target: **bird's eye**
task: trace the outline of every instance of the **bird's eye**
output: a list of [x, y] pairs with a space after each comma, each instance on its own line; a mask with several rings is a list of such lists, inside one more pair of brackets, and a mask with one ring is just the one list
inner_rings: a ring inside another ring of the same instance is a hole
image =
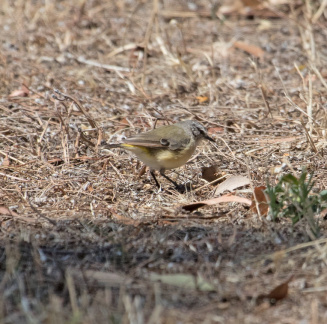
[[169, 141], [167, 139], [164, 138], [160, 139], [160, 141], [161, 145], [166, 146], [170, 145], [169, 144]]

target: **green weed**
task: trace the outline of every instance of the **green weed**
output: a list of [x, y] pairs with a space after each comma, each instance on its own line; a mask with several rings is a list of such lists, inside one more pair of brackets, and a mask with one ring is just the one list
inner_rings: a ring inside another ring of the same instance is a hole
[[319, 214], [324, 209], [327, 207], [327, 190], [322, 191], [318, 194], [314, 194], [312, 191], [314, 185], [313, 174], [308, 175], [307, 171], [303, 168], [301, 175], [297, 177], [291, 174], [287, 174], [281, 177], [276, 186], [267, 185], [266, 193], [269, 198], [269, 211], [273, 221], [277, 221], [278, 219], [286, 217], [291, 219], [293, 225], [302, 220], [307, 222], [308, 225], [311, 232], [315, 238], [319, 236], [320, 232], [318, 221], [315, 216]]

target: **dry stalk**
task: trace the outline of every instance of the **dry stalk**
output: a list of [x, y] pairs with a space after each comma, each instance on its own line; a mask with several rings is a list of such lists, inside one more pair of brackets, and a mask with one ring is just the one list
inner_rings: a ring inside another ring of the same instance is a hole
[[78, 318], [80, 313], [79, 306], [78, 308], [77, 296], [76, 292], [75, 285], [73, 278], [70, 272], [70, 270], [68, 267], [65, 274], [67, 287], [68, 289], [70, 301], [70, 304], [72, 308], [73, 313], [75, 318]]
[[252, 60], [251, 59], [251, 64], [255, 70], [257, 76], [258, 82], [257, 80], [257, 85], [260, 90], [262, 97], [264, 103], [267, 111], [267, 116], [269, 113], [272, 119], [273, 117], [273, 116], [268, 100], [267, 101], [266, 88], [264, 84], [263, 85], [262, 77], [261, 73], [258, 70], [257, 64]]
[[144, 49], [143, 68], [142, 79], [141, 83], [143, 89], [144, 85], [146, 73], [147, 64], [148, 50], [148, 46], [151, 36], [151, 34], [154, 22], [156, 21], [157, 33], [158, 35], [158, 23], [157, 19], [158, 13], [158, 0], [152, 0], [152, 10], [150, 18], [148, 22], [147, 30], [146, 31], [143, 42]]

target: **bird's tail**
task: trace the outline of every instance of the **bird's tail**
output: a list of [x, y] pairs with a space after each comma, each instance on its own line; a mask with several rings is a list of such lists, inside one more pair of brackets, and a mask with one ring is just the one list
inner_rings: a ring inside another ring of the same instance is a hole
[[121, 144], [117, 143], [119, 144], [105, 144], [101, 145], [101, 148], [104, 149], [118, 148], [121, 147]]

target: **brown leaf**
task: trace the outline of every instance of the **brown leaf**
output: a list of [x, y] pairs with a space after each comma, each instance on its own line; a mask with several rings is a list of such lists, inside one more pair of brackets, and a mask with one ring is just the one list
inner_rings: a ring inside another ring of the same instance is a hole
[[254, 213], [258, 214], [256, 202], [258, 203], [258, 205], [261, 217], [262, 216], [266, 216], [268, 212], [269, 208], [269, 207], [266, 195], [265, 196], [264, 190], [267, 188], [264, 186], [254, 187], [254, 194], [252, 197], [252, 203], [250, 207], [251, 211]]
[[185, 204], [182, 208], [187, 211], [191, 212], [201, 207], [205, 206], [218, 204], [228, 202], [236, 202], [243, 203], [249, 205], [251, 205], [251, 200], [250, 200], [246, 198], [233, 195], [225, 195], [220, 197], [202, 201], [197, 202], [186, 205]]
[[283, 299], [287, 296], [288, 292], [288, 286], [289, 282], [291, 282], [293, 278], [293, 274], [288, 280], [274, 288], [274, 289], [270, 291], [270, 293], [266, 295], [266, 298], [273, 299], [277, 301]]
[[250, 184], [250, 180], [246, 177], [238, 175], [236, 176], [231, 176], [231, 177], [227, 179], [218, 186], [215, 192], [215, 196], [216, 196], [227, 190], [230, 191], [232, 191], [236, 189], [237, 188], [245, 186]]
[[21, 216], [15, 212], [10, 210], [9, 208], [3, 205], [0, 205], [0, 215], [11, 216], [13, 219], [21, 221], [32, 224], [35, 224], [36, 222], [36, 220], [30, 217]]
[[[223, 175], [219, 169], [220, 168], [216, 165], [212, 165], [208, 167], [202, 167], [202, 178], [207, 181], [210, 182], [212, 182], [217, 179], [222, 177]], [[216, 185], [216, 182], [215, 183]]]
[[293, 275], [283, 283], [277, 286], [273, 289], [267, 294], [260, 295], [258, 298], [258, 300], [265, 298], [269, 299], [271, 303], [275, 303], [275, 302], [283, 299], [287, 297], [288, 293], [288, 285], [293, 279]]
[[197, 99], [199, 103], [203, 103], [209, 101], [209, 98], [206, 96], [197, 96], [196, 99]]
[[327, 210], [327, 208], [324, 209], [320, 212], [319, 217], [324, 219], [325, 220], [326, 220]]
[[112, 219], [116, 220], [126, 225], [131, 225], [136, 227], [143, 223], [140, 221], [135, 220], [131, 218], [121, 215], [113, 211], [111, 211], [112, 215]]
[[224, 129], [223, 127], [212, 127], [208, 128], [208, 134], [210, 135], [219, 133], [223, 133]]
[[288, 4], [289, 2], [289, 0], [268, 0], [268, 3], [273, 6], [279, 6], [284, 4]]
[[139, 178], [143, 175], [145, 174], [146, 170], [146, 165], [143, 165], [139, 172], [137, 176]]
[[235, 41], [233, 46], [248, 53], [249, 54], [262, 59], [265, 53], [260, 47], [240, 41]]
[[219, 14], [228, 15], [238, 13], [244, 8], [244, 4], [239, 0], [235, 0], [230, 2], [225, 5], [223, 5], [219, 8], [218, 12]]
[[257, 8], [258, 7], [262, 6], [262, 5], [261, 1], [257, 0], [241, 0], [241, 1], [245, 7]]
[[15, 216], [19, 216], [16, 212], [12, 211], [7, 207], [3, 205], [0, 205], [0, 214], [3, 215]]
[[15, 90], [8, 96], [10, 97], [27, 97], [29, 95], [29, 91], [27, 87], [23, 85], [21, 88], [21, 89]]
[[6, 167], [10, 165], [10, 160], [8, 156], [8, 155], [7, 153], [4, 159], [3, 158], [2, 166]]
[[264, 1], [256, 0], [229, 0], [225, 2], [226, 4], [220, 7], [217, 13], [219, 15], [236, 15], [251, 16], [268, 18], [269, 17], [279, 17], [280, 15], [279, 13], [266, 7]]

